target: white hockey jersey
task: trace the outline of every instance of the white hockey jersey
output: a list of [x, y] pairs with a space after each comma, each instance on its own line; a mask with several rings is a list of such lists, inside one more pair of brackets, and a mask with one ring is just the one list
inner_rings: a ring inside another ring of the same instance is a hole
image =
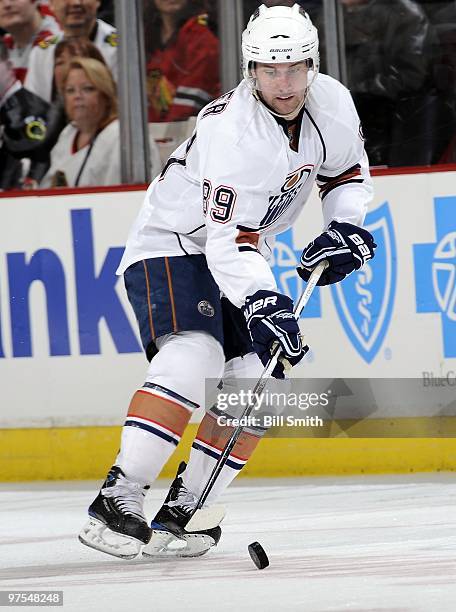
[[[56, 45], [63, 37], [63, 32], [42, 41], [32, 50], [30, 54], [28, 70], [24, 85], [27, 89], [38, 95], [48, 102], [51, 102], [53, 91], [54, 67], [54, 58]], [[115, 28], [102, 20], [98, 19], [96, 33], [92, 42], [99, 49], [112, 73], [115, 80], [117, 80], [117, 34]]]
[[302, 210], [316, 181], [320, 188], [325, 227], [333, 220], [362, 225], [368, 204], [372, 197], [372, 185], [357, 113], [349, 92], [341, 83], [321, 73], [311, 87], [305, 106], [297, 151], [292, 149], [284, 129], [268, 110], [256, 100], [245, 81], [235, 89], [208, 105], [199, 113], [194, 134], [175, 151], [166, 164], [162, 173], [149, 187], [141, 210], [130, 232], [124, 255], [118, 269], [121, 275], [131, 263], [147, 258], [203, 253], [214, 278], [223, 293], [238, 307], [244, 304], [246, 297], [261, 289], [277, 290], [273, 274], [266, 260], [272, 237], [290, 228]]

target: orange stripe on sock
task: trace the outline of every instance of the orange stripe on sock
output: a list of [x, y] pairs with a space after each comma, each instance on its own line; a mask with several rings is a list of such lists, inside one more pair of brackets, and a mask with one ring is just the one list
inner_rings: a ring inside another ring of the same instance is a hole
[[[170, 399], [168, 399], [154, 393], [146, 391], [140, 389], [135, 392], [137, 393], [144, 394], [148, 396], [152, 396], [164, 402], [166, 402], [183, 409], [186, 410], [191, 413], [193, 411], [188, 407], [183, 405]], [[139, 416], [141, 415], [136, 415]]]
[[143, 260], [143, 264], [145, 273], [146, 286], [147, 292], [148, 314], [149, 318], [149, 324], [150, 328], [151, 336], [154, 341], [155, 337], [155, 332], [153, 323], [152, 310], [150, 299], [150, 288], [149, 275], [145, 260]]
[[171, 275], [169, 265], [168, 259], [169, 258], [165, 257], [165, 264], [167, 275], [169, 292], [171, 304], [172, 311], [173, 331], [177, 333], [177, 324], [175, 308], [174, 297], [172, 283]]
[[154, 422], [158, 425], [161, 425], [170, 431], [175, 433], [181, 436], [191, 417], [191, 412], [181, 405], [165, 399], [159, 396], [137, 390], [130, 403], [127, 414], [127, 418], [140, 418]]

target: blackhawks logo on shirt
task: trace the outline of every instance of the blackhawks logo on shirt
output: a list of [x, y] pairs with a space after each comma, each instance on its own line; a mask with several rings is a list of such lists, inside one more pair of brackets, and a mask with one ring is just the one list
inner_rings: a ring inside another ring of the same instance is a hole
[[149, 105], [159, 114], [166, 114], [172, 104], [175, 95], [176, 89], [175, 87], [159, 69], [153, 69], [148, 72], [147, 79], [147, 93]]
[[104, 42], [111, 46], [112, 47], [117, 47], [118, 45], [118, 35], [116, 32], [112, 32], [104, 38]]
[[199, 25], [208, 27], [208, 14], [201, 14], [196, 17], [196, 21], [198, 24]]
[[46, 49], [52, 45], [56, 45], [59, 40], [59, 36], [53, 36], [51, 37], [46, 38], [43, 40], [39, 41], [37, 46], [43, 49]]

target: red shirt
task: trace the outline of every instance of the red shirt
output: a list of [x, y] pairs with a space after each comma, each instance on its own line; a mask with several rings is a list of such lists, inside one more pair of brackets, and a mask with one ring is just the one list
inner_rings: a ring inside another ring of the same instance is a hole
[[147, 71], [148, 118], [150, 122], [183, 120], [198, 113], [206, 104], [220, 95], [219, 68], [219, 43], [217, 38], [208, 27], [206, 15], [199, 15], [188, 20], [164, 48], [155, 50], [148, 60]]

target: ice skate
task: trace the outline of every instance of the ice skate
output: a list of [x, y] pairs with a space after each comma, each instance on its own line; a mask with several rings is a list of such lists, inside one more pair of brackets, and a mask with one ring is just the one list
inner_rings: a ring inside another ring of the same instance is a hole
[[[176, 477], [172, 483], [164, 503], [154, 518], [151, 524], [152, 534], [149, 544], [144, 548], [142, 553], [144, 557], [157, 557], [166, 556], [193, 557], [200, 556], [208, 552], [212, 547], [217, 545], [221, 536], [221, 529], [218, 525], [206, 529], [196, 530], [186, 530], [197, 502], [196, 497], [183, 486], [183, 480], [180, 474], [186, 469], [186, 465], [183, 461], [179, 467]], [[204, 517], [205, 509], [199, 511]], [[198, 523], [205, 523], [199, 519]]]
[[80, 542], [92, 548], [120, 558], [129, 559], [135, 558], [140, 552], [142, 547], [150, 541], [152, 531], [149, 527], [143, 512], [143, 502], [148, 486], [144, 487], [126, 478], [119, 466], [113, 466], [110, 471], [98, 495], [88, 509], [89, 520], [80, 533], [79, 538]]

